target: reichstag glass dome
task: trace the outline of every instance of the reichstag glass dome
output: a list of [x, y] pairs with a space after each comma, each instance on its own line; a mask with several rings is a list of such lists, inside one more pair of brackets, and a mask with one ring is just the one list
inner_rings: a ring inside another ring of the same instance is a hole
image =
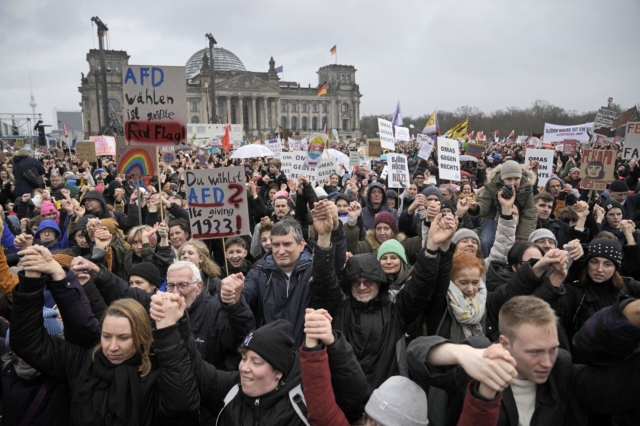
[[[214, 48], [214, 65], [215, 71], [246, 71], [245, 67], [241, 60], [233, 53], [223, 48]], [[186, 64], [186, 76], [189, 81], [200, 72], [203, 64], [203, 57], [206, 52], [209, 56], [209, 49], [205, 48], [193, 54]]]

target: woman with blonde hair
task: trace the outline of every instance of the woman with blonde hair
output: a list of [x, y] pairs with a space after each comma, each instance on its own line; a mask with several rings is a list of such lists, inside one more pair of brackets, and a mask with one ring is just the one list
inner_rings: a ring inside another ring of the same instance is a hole
[[[20, 284], [14, 290], [11, 335], [11, 347], [21, 359], [48, 377], [69, 385], [70, 425], [152, 425], [170, 420], [165, 413], [174, 412], [176, 406], [195, 412], [198, 408], [197, 404], [185, 400], [184, 396], [197, 390], [184, 386], [183, 376], [193, 374], [192, 369], [181, 367], [191, 365], [183, 341], [175, 336], [184, 324], [169, 325], [164, 319], [156, 322], [157, 329], [152, 331], [148, 315], [142, 305], [132, 299], [118, 299], [107, 309], [102, 320], [100, 343], [93, 349], [86, 349], [49, 335], [44, 327], [42, 319], [43, 291], [45, 284], [58, 286], [77, 279], [72, 271], [67, 272], [52, 259], [49, 251], [39, 246], [34, 246], [20, 252], [24, 270], [19, 273]], [[160, 394], [160, 388], [166, 389], [168, 394]]]
[[[137, 226], [132, 228], [127, 235], [126, 240], [133, 250], [126, 250], [124, 261], [124, 271], [122, 271], [126, 277], [131, 267], [142, 262], [149, 262], [154, 264], [158, 269], [162, 277], [166, 277], [167, 269], [174, 259], [174, 253], [169, 243], [168, 234], [168, 227], [165, 222], [161, 222], [152, 227], [145, 225]], [[161, 237], [158, 243], [156, 232]]]
[[219, 290], [221, 281], [219, 277], [221, 276], [221, 268], [210, 258], [208, 248], [203, 242], [196, 240], [190, 240], [183, 244], [178, 250], [178, 259], [190, 261], [199, 268], [203, 283], [203, 292], [212, 295], [216, 295]]

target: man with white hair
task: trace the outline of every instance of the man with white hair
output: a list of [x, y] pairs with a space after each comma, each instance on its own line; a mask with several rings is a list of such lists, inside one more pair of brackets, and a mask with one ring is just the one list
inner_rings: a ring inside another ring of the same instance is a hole
[[[167, 269], [166, 292], [178, 294], [184, 298], [191, 328], [198, 349], [203, 359], [219, 368], [224, 368], [226, 357], [237, 358], [237, 348], [247, 334], [255, 328], [255, 321], [252, 313], [242, 295], [243, 285], [233, 282], [222, 285], [219, 296], [212, 296], [202, 291], [203, 284], [198, 267], [188, 261], [176, 261]], [[106, 304], [120, 298], [133, 298], [139, 301], [148, 311], [152, 294], [133, 287], [103, 266], [99, 266], [81, 257], [76, 257], [72, 263], [72, 269], [79, 271], [87, 271], [94, 281]]]

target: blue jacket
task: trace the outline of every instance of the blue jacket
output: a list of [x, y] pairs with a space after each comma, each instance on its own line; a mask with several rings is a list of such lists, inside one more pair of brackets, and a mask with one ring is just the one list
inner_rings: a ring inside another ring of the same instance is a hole
[[[292, 336], [295, 341], [295, 347], [299, 347], [304, 341], [304, 320], [305, 310], [310, 304], [311, 293], [309, 287], [309, 282], [312, 276], [313, 253], [308, 244], [303, 251], [294, 269], [289, 277], [279, 269], [271, 253], [264, 258], [264, 262], [259, 262], [246, 274], [243, 294], [254, 313], [257, 328], [261, 326], [279, 319], [284, 319], [292, 323]], [[335, 267], [338, 277], [343, 269], [346, 262], [346, 239], [342, 222], [340, 227], [331, 234], [331, 244], [336, 247], [335, 256]]]
[[64, 248], [61, 243], [61, 238], [62, 234], [55, 220], [51, 219], [46, 219], [41, 222], [37, 230], [34, 235], [34, 240], [40, 240], [40, 235], [41, 231], [47, 228], [53, 229], [56, 234], [56, 238], [58, 242], [48, 250], [52, 252]]

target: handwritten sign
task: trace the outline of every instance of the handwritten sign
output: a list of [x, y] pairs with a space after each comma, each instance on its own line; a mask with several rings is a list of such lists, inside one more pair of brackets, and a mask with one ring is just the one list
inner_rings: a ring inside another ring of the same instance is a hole
[[352, 167], [356, 167], [360, 165], [360, 155], [358, 151], [349, 151], [349, 166]]
[[640, 122], [628, 122], [625, 127], [626, 128], [624, 148], [623, 149], [623, 159], [639, 159], [640, 145]]
[[336, 173], [336, 159], [331, 157], [329, 159], [325, 155], [321, 157], [321, 161], [315, 169], [315, 181], [322, 184], [326, 178], [329, 178], [332, 174]]
[[[526, 149], [525, 165], [528, 165], [531, 161], [535, 160], [539, 162], [538, 171], [538, 186], [545, 186], [552, 175], [554, 163], [553, 164], [554, 156], [554, 150], [538, 149]], [[532, 186], [533, 182], [531, 182]]]
[[151, 145], [184, 144], [187, 140], [187, 110], [185, 106], [186, 102], [185, 67], [171, 66], [150, 66], [130, 65], [122, 68], [123, 80], [124, 109], [123, 113], [125, 121], [124, 132], [126, 140], [132, 145]]
[[110, 136], [90, 136], [90, 140], [95, 143], [95, 152], [97, 156], [108, 155], [116, 155], [116, 142], [114, 137]]
[[420, 149], [419, 154], [418, 152], [418, 157], [428, 160], [433, 149], [435, 141], [430, 137], [419, 133], [417, 138], [419, 143]]
[[408, 186], [410, 182], [408, 164], [406, 156], [401, 154], [389, 153], [387, 158], [390, 171], [388, 182], [390, 188], [403, 188]]
[[585, 176], [581, 181], [581, 189], [605, 190], [608, 183], [614, 180], [614, 169], [617, 150], [595, 150], [585, 149], [581, 158], [580, 176]]
[[308, 177], [310, 182], [314, 185], [315, 179], [313, 169], [306, 164], [306, 159], [307, 155], [306, 151], [295, 151], [287, 153], [283, 152], [281, 160], [282, 164], [281, 171], [288, 177], [297, 181], [300, 176], [304, 175]]
[[439, 178], [448, 180], [459, 181], [460, 179], [460, 163], [459, 156], [458, 141], [446, 138], [438, 137], [437, 140], [437, 150], [439, 173]]
[[150, 176], [159, 175], [158, 158], [158, 151], [156, 146], [149, 147], [130, 145], [119, 149], [117, 156], [117, 172], [129, 175], [144, 176]]
[[577, 149], [577, 145], [578, 141], [574, 140], [566, 139], [563, 144], [562, 151], [564, 155], [575, 155]]
[[410, 135], [409, 128], [405, 127], [397, 126], [395, 126], [395, 139], [399, 141], [410, 141]]
[[595, 119], [593, 123], [593, 132], [601, 135], [608, 136], [613, 127], [613, 123], [617, 116], [618, 115], [616, 111], [603, 107], [598, 110]]
[[316, 133], [311, 135], [308, 146], [306, 160], [306, 164], [310, 167], [316, 167], [321, 160], [320, 156], [321, 157], [326, 147], [327, 142], [327, 138], [325, 134], [321, 133]]
[[368, 157], [376, 159], [378, 159], [381, 157], [382, 153], [381, 145], [381, 141], [375, 140], [368, 140]]
[[378, 117], [378, 128], [380, 143], [381, 147], [385, 149], [391, 150], [395, 150], [395, 146], [393, 128], [393, 124], [389, 121]]
[[281, 140], [282, 139], [279, 138], [275, 139], [267, 140], [265, 146], [269, 149], [274, 153], [274, 158], [281, 158], [282, 150], [282, 145]]
[[560, 142], [566, 139], [575, 139], [584, 142], [589, 142], [589, 136], [588, 131], [591, 131], [593, 127], [593, 123], [587, 123], [579, 125], [558, 125], [547, 123], [545, 123], [544, 134], [544, 139], [545, 143]]
[[80, 161], [97, 162], [96, 148], [96, 144], [91, 141], [85, 141], [81, 142], [76, 142], [76, 154]]
[[214, 169], [189, 170], [185, 171], [186, 192], [192, 238], [200, 239], [222, 238], [241, 235], [249, 235], [250, 231], [245, 183], [244, 167], [223, 167]]
[[175, 151], [175, 145], [165, 145], [160, 147], [160, 151], [161, 157], [162, 162], [168, 165], [178, 164], [178, 157]]

